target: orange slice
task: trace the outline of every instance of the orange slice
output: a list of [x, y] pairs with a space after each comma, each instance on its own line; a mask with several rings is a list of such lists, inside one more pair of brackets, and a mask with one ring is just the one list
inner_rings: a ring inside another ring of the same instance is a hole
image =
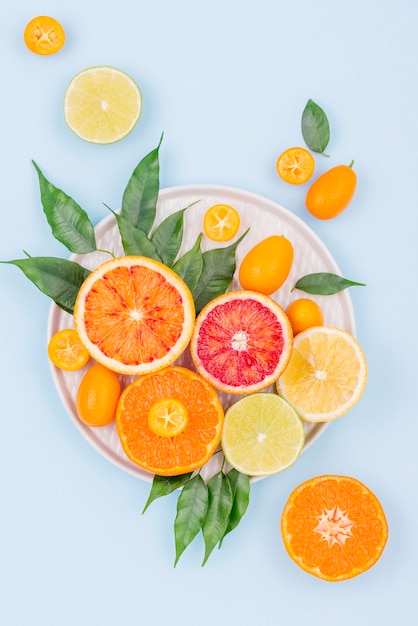
[[93, 358], [106, 367], [122, 374], [137, 375], [155, 371], [171, 364], [181, 355], [190, 341], [195, 315], [193, 299], [188, 287], [178, 275], [162, 263], [142, 256], [126, 256], [107, 261], [95, 269], [87, 278], [79, 290], [74, 309], [74, 322], [83, 343]]
[[314, 171], [315, 162], [313, 157], [309, 151], [304, 148], [298, 147], [292, 147], [282, 153], [277, 160], [276, 165], [276, 169], [278, 174], [285, 182], [296, 185], [302, 184], [308, 181], [311, 177]]
[[313, 478], [299, 485], [291, 494], [284, 508], [281, 519], [281, 531], [284, 544], [289, 556], [305, 571], [322, 579], [332, 582], [340, 581], [359, 575], [374, 565], [381, 556], [387, 541], [388, 533], [388, 526], [382, 506], [378, 499], [366, 486], [356, 479], [345, 476], [326, 475]]
[[62, 329], [53, 335], [48, 344], [48, 357], [55, 366], [63, 370], [70, 371], [74, 371], [80, 369], [86, 365], [90, 356], [89, 353], [81, 341], [77, 331], [73, 329]]
[[205, 214], [203, 225], [204, 231], [207, 237], [215, 241], [222, 242], [230, 240], [237, 234], [240, 224], [240, 217], [237, 211], [231, 206], [224, 204], [217, 204], [210, 207]]
[[215, 390], [197, 374], [186, 368], [177, 366], [172, 366], [160, 371], [140, 377], [126, 387], [120, 398], [116, 415], [116, 427], [124, 451], [133, 462], [149, 472], [164, 476], [183, 474], [198, 468], [205, 464], [213, 454], [220, 441], [224, 417], [223, 408]]
[[228, 292], [211, 301], [201, 312], [197, 318], [190, 346], [192, 359], [197, 370], [210, 384], [224, 392], [236, 394], [251, 393], [265, 388], [277, 379], [286, 366], [291, 354], [293, 337], [291, 326], [283, 309], [271, 298], [260, 293], [249, 291]]

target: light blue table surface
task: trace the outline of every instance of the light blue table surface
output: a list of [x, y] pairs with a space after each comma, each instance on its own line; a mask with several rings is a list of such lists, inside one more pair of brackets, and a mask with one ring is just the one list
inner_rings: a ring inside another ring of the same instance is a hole
[[[46, 328], [50, 302], [13, 266], [1, 265], [0, 348], [1, 413], [0, 468], [0, 623], [5, 626], [159, 626], [308, 624], [318, 626], [418, 623], [417, 580], [418, 453], [417, 382], [417, 116], [418, 3], [414, 0], [353, 0], [348, 3], [335, 0], [179, 0], [15, 1], [2, 10], [0, 48], [1, 190], [0, 259], [22, 258], [22, 254], [68, 256], [63, 246], [53, 239], [41, 209], [36, 176], [30, 160], [34, 158], [53, 182], [75, 197], [96, 223], [107, 214], [102, 202], [117, 208], [128, 176], [141, 157], [156, 146], [163, 130], [165, 134], [161, 152], [161, 187], [198, 183], [226, 185], [258, 193], [284, 206], [304, 220], [324, 242], [347, 277], [368, 284], [351, 291], [358, 338], [366, 354], [370, 371], [366, 391], [356, 407], [329, 427], [318, 441], [287, 471], [253, 484], [249, 509], [240, 526], [202, 568], [203, 540], [196, 539], [173, 569], [175, 496], [158, 500], [141, 516], [150, 485], [124, 472], [107, 461], [83, 439], [62, 406], [52, 380], [46, 352]], [[355, 476], [376, 493], [386, 511], [390, 532], [387, 546], [377, 566], [360, 576], [342, 583], [326, 583], [303, 572], [287, 556], [280, 535], [280, 514], [290, 492], [305, 479], [327, 473]], [[143, 92], [143, 114], [135, 130], [119, 144], [103, 146], [84, 143], [67, 128], [63, 118], [63, 94], [72, 76], [90, 65], [112, 65], [132, 74]], [[317, 156], [317, 172], [354, 159], [358, 178], [357, 192], [348, 210], [333, 221], [319, 222], [304, 209], [304, 191], [280, 181], [275, 170], [276, 157], [288, 146], [302, 144], [300, 116], [309, 97], [325, 108], [331, 125], [330, 158]], [[54, 15], [64, 26], [68, 37], [64, 48], [52, 57], [31, 55], [22, 42], [25, 23], [38, 14]]]

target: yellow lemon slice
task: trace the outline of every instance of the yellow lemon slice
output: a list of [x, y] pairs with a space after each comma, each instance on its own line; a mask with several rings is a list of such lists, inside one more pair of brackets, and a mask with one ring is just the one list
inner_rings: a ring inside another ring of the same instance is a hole
[[313, 422], [323, 422], [332, 420], [341, 416], [354, 406], [361, 396], [365, 388], [367, 376], [367, 365], [363, 350], [351, 334], [338, 328], [320, 326], [310, 328], [298, 334], [294, 339], [292, 355], [286, 368], [277, 382], [277, 387], [279, 394], [292, 404], [303, 419]]

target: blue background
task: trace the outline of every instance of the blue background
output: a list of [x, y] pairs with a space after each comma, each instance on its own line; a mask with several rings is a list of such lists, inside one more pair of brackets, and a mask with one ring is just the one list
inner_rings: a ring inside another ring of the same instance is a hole
[[[416, 274], [417, 266], [417, 0], [285, 1], [279, 0], [74, 0], [70, 3], [15, 0], [2, 10], [0, 47], [1, 193], [0, 259], [21, 258], [23, 248], [33, 255], [68, 255], [62, 245], [53, 240], [40, 206], [38, 184], [30, 159], [35, 159], [48, 177], [78, 200], [96, 223], [106, 215], [102, 202], [116, 208], [133, 167], [165, 134], [161, 152], [161, 187], [197, 183], [223, 184], [256, 192], [284, 205], [307, 222], [329, 248], [346, 277], [368, 283], [366, 288], [351, 289], [359, 340], [368, 358], [369, 378], [364, 397], [350, 413], [334, 423], [291, 469], [253, 485], [249, 510], [241, 524], [202, 569], [203, 544], [200, 538], [193, 541], [174, 570], [173, 525], [176, 497], [159, 499], [141, 516], [150, 486], [115, 468], [86, 443], [65, 413], [52, 383], [46, 352], [46, 326], [50, 302], [13, 266], [1, 265], [0, 348], [1, 414], [0, 461], [0, 622], [6, 626], [81, 626], [233, 624], [338, 626], [418, 622], [416, 591], [418, 484], [416, 392], [417, 318]], [[328, 584], [303, 572], [287, 557], [280, 536], [280, 514], [289, 494], [301, 481], [324, 473], [349, 474], [367, 484], [383, 502], [391, 532], [385, 552], [374, 568], [344, 583]], [[72, 134], [63, 120], [63, 92], [74, 74], [90, 65], [112, 65], [132, 74], [143, 92], [143, 114], [135, 130], [123, 142], [108, 146], [89, 145]], [[316, 157], [317, 172], [354, 159], [358, 178], [357, 194], [347, 211], [333, 221], [321, 222], [309, 216], [304, 207], [304, 189], [285, 185], [275, 173], [276, 158], [287, 146], [302, 144], [300, 116], [309, 97], [325, 108], [331, 125], [330, 158]], [[50, 14], [61, 21], [68, 35], [65, 47], [57, 54], [46, 58], [31, 54], [23, 44], [23, 29], [32, 16]]]

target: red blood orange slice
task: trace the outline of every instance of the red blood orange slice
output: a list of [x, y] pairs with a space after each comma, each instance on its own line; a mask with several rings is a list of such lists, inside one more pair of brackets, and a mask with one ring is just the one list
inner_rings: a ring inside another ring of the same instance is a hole
[[285, 368], [291, 355], [293, 336], [290, 323], [284, 311], [273, 299], [260, 293], [249, 291], [235, 291], [220, 296], [209, 303], [201, 312], [197, 318], [190, 345], [192, 358], [197, 371], [218, 390], [234, 394], [247, 394], [266, 388], [278, 378]]
[[162, 263], [142, 256], [126, 256], [107, 261], [95, 269], [87, 278], [79, 290], [74, 309], [74, 322], [81, 340], [93, 358], [106, 367], [122, 374], [137, 375], [156, 371], [173, 363], [182, 353], [190, 341], [195, 315], [193, 299], [188, 287], [178, 275]]

